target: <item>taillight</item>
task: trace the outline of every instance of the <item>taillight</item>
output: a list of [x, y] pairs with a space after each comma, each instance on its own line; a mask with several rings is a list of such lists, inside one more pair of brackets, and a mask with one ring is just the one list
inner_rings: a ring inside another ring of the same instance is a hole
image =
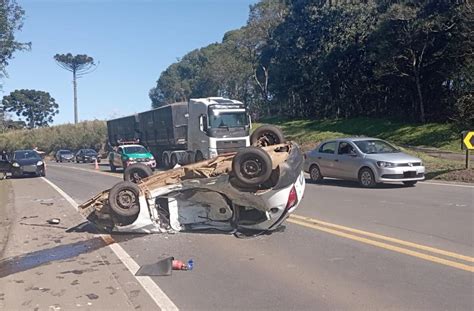
[[295, 206], [298, 202], [298, 199], [296, 191], [294, 184], [292, 188], [290, 191], [286, 207], [286, 209], [290, 209]]

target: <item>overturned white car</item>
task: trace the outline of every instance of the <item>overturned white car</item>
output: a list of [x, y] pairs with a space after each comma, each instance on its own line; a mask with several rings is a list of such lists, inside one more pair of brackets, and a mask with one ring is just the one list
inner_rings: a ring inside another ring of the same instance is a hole
[[267, 125], [252, 135], [253, 146], [245, 148], [235, 153], [224, 154], [212, 159], [153, 174], [149, 168], [140, 164], [131, 165], [125, 173], [125, 181], [119, 183], [110, 189], [102, 192], [79, 206], [80, 213], [99, 228], [107, 231], [153, 233], [214, 229], [229, 232], [253, 233], [274, 230], [295, 210], [302, 199], [305, 187], [305, 179], [302, 171], [303, 155], [299, 147], [293, 142], [283, 143], [283, 136], [273, 127]]

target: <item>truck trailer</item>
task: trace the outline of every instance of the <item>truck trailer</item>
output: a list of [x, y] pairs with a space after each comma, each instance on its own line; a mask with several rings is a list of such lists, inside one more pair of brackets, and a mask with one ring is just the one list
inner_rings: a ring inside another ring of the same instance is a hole
[[191, 99], [187, 102], [178, 102], [131, 116], [107, 121], [109, 143], [117, 146], [120, 142], [134, 139], [148, 148], [164, 168], [175, 167], [177, 163], [183, 165], [216, 157], [218, 155], [237, 151], [250, 145], [249, 133], [251, 124], [248, 112], [244, 104], [239, 101], [217, 97]]

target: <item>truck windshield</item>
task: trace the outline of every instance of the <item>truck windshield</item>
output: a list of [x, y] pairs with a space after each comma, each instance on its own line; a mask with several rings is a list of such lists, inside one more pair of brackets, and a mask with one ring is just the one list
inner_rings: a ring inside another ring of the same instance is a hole
[[209, 124], [210, 128], [230, 128], [243, 127], [248, 125], [248, 118], [246, 112], [218, 112], [214, 111], [214, 113], [210, 115]]
[[139, 154], [148, 153], [148, 152], [144, 147], [140, 146], [131, 146], [129, 147], [124, 147], [124, 152], [127, 154]]

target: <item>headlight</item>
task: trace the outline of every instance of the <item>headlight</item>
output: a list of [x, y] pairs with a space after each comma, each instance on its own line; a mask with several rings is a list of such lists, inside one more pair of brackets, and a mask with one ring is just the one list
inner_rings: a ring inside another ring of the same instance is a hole
[[38, 161], [36, 165], [39, 166], [43, 165], [43, 162], [42, 161]]
[[382, 161], [378, 161], [377, 164], [379, 167], [384, 168], [393, 168], [397, 166], [395, 163], [388, 162]]
[[134, 161], [137, 159], [135, 158], [128, 158], [128, 161]]
[[12, 165], [14, 167], [20, 167], [19, 163], [14, 162]]

